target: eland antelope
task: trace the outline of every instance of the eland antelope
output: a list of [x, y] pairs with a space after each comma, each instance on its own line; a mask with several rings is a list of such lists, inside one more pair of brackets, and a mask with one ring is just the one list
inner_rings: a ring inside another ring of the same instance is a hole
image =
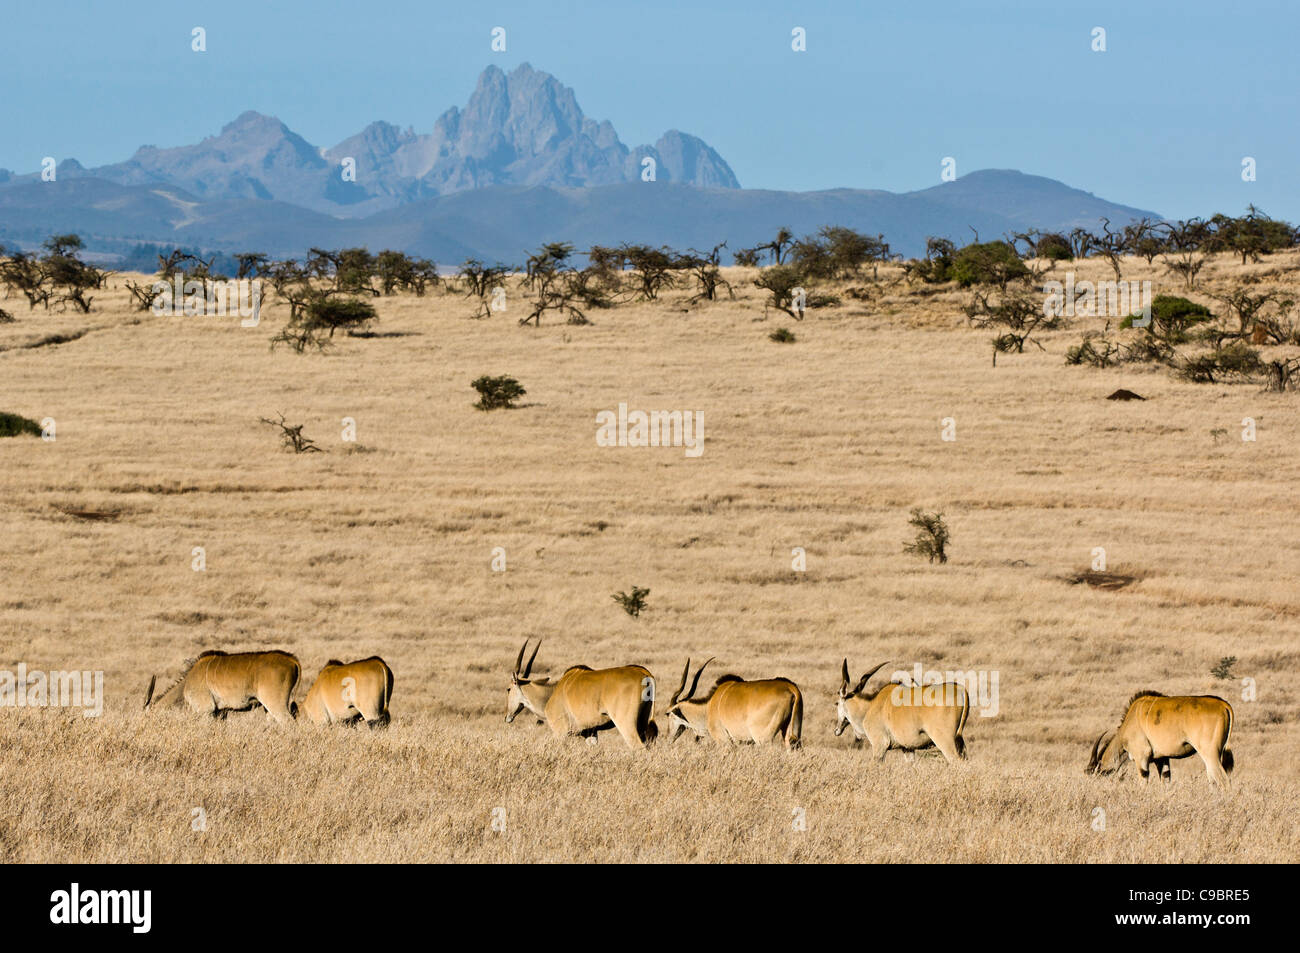
[[1144, 781], [1149, 780], [1149, 768], [1154, 763], [1161, 778], [1170, 780], [1169, 760], [1199, 755], [1205, 765], [1208, 779], [1223, 789], [1230, 787], [1228, 775], [1234, 768], [1234, 758], [1228, 746], [1234, 716], [1231, 704], [1216, 696], [1168, 696], [1152, 691], [1140, 691], [1130, 699], [1119, 727], [1113, 731], [1104, 731], [1092, 748], [1087, 773], [1108, 774], [1118, 772], [1128, 758], [1134, 761]]
[[786, 678], [747, 681], [736, 675], [721, 675], [705, 698], [693, 698], [703, 669], [714, 659], [707, 660], [697, 671], [689, 693], [684, 698], [680, 696], [689, 671], [688, 658], [681, 684], [670, 700], [667, 716], [673, 730], [672, 739], [688, 728], [698, 736], [708, 735], [719, 744], [735, 743], [764, 745], [781, 741], [791, 750], [800, 748], [803, 713], [802, 693], [794, 682]]
[[540, 639], [521, 671], [527, 639], [517, 658], [509, 686], [506, 720], [509, 724], [526, 708], [549, 726], [557, 740], [575, 734], [594, 742], [598, 732], [615, 727], [631, 749], [643, 748], [657, 737], [658, 730], [653, 718], [655, 679], [647, 669], [639, 665], [597, 670], [582, 665], [570, 667], [557, 680], [547, 677], [531, 678], [531, 669], [540, 645]]
[[300, 711], [313, 722], [319, 724], [342, 723], [352, 725], [363, 719], [370, 728], [386, 727], [390, 720], [388, 708], [394, 684], [393, 673], [383, 659], [374, 656], [345, 664], [337, 660], [328, 660], [309, 690]]
[[156, 676], [151, 676], [143, 708], [188, 705], [192, 710], [223, 718], [231, 711], [247, 711], [260, 704], [278, 723], [292, 722], [295, 716], [290, 700], [301, 674], [300, 664], [294, 656], [281, 650], [232, 654], [212, 649], [187, 662], [180, 677], [164, 691], [155, 697]]
[[891, 683], [871, 694], [865, 691], [868, 680], [888, 662], [883, 662], [865, 674], [851, 688], [847, 663], [844, 659], [837, 708], [838, 722], [834, 734], [838, 737], [851, 725], [856, 739], [867, 738], [876, 761], [882, 761], [890, 748], [898, 748], [908, 753], [933, 746], [951, 763], [966, 756], [966, 746], [962, 734], [969, 712], [969, 698], [965, 688], [956, 682], [920, 686]]

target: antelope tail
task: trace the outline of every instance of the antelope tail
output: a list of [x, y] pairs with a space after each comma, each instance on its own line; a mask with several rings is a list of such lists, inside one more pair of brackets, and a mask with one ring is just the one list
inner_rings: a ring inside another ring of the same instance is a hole
[[650, 683], [650, 690], [648, 699], [643, 696], [639, 701], [636, 718], [636, 728], [637, 736], [644, 742], [652, 741], [651, 732], [657, 737], [657, 726], [653, 721], [653, 711], [656, 693], [653, 676], [648, 676]]
[[795, 688], [793, 705], [790, 719], [787, 729], [787, 746], [792, 749], [801, 748], [801, 737], [803, 714], [803, 701], [801, 691]]
[[956, 732], [955, 743], [956, 748], [960, 757], [966, 758], [966, 746], [963, 734], [966, 723], [968, 719], [970, 706], [969, 701], [969, 691], [963, 691], [963, 706]]
[[1225, 733], [1224, 742], [1220, 760], [1223, 767], [1226, 773], [1231, 774], [1235, 765], [1235, 760], [1232, 752], [1228, 747], [1230, 740], [1230, 736], [1234, 718], [1234, 714], [1230, 704], [1227, 708], [1228, 723]]

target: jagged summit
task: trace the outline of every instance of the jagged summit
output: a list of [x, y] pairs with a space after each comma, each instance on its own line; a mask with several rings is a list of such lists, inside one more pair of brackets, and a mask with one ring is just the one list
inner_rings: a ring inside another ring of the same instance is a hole
[[[734, 174], [723, 158], [702, 140], [673, 129], [656, 143], [631, 149], [621, 142], [610, 121], [597, 121], [584, 115], [574, 91], [551, 75], [524, 63], [508, 73], [493, 65], [483, 71], [464, 108], [453, 106], [441, 114], [426, 134], [378, 120], [328, 150], [310, 144], [277, 118], [250, 109], [222, 127], [219, 133], [192, 145], [164, 148], [141, 146], [129, 160], [91, 170], [69, 166], [69, 175], [88, 175], [125, 185], [167, 185], [209, 200], [252, 198], [283, 201], [328, 214], [358, 217], [415, 200], [496, 185], [599, 186], [639, 180], [644, 157], [655, 158], [657, 180], [708, 188], [740, 188]], [[344, 159], [355, 162], [356, 182], [345, 181], [340, 173]]]

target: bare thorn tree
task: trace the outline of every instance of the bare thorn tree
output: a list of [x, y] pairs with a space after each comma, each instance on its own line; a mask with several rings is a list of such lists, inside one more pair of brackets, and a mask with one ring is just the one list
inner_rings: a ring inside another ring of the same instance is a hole
[[287, 449], [292, 449], [295, 453], [316, 452], [324, 452], [313, 440], [304, 436], [302, 432], [304, 425], [300, 424], [295, 426], [287, 425], [283, 413], [278, 413], [278, 421], [260, 417], [261, 422], [273, 427], [279, 427], [281, 431], [282, 446]]

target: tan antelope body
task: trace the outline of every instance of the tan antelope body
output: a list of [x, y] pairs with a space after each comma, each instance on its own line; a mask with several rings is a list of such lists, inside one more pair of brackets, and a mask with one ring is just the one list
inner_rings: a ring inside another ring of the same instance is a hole
[[1231, 705], [1217, 696], [1165, 696], [1157, 692], [1145, 691], [1134, 695], [1119, 726], [1113, 733], [1103, 732], [1094, 745], [1087, 769], [1088, 773], [1107, 774], [1118, 772], [1127, 757], [1135, 762], [1143, 779], [1149, 781], [1149, 768], [1154, 763], [1161, 778], [1170, 779], [1169, 760], [1199, 755], [1205, 765], [1209, 780], [1224, 789], [1229, 787], [1228, 773], [1234, 768], [1234, 758], [1228, 747], [1234, 714]]
[[846, 659], [844, 660], [838, 702], [838, 723], [834, 733], [837, 737], [851, 725], [857, 739], [867, 738], [876, 761], [882, 761], [889, 749], [894, 748], [909, 752], [935, 746], [950, 764], [966, 756], [966, 746], [962, 733], [969, 714], [969, 696], [963, 685], [953, 682], [920, 686], [891, 683], [873, 693], [865, 692], [867, 681], [886, 663], [882, 663], [868, 672], [851, 689]]
[[390, 719], [388, 708], [394, 684], [392, 671], [380, 657], [373, 657], [348, 663], [331, 660], [324, 666], [310, 689], [300, 710], [313, 722], [319, 724], [342, 723], [352, 725], [363, 719], [371, 728], [387, 726]]
[[525, 668], [520, 670], [527, 641], [522, 648], [511, 676], [506, 719], [507, 724], [526, 708], [547, 724], [557, 739], [576, 734], [593, 741], [599, 731], [616, 728], [629, 747], [640, 749], [657, 737], [657, 727], [652, 719], [656, 684], [652, 674], [642, 666], [634, 665], [598, 670], [583, 666], [570, 667], [558, 679], [530, 678], [531, 668], [540, 646], [540, 639]]
[[735, 675], [724, 675], [718, 679], [707, 697], [698, 700], [693, 697], [703, 670], [712, 659], [700, 666], [687, 697], [678, 700], [690, 669], [688, 658], [681, 685], [671, 698], [667, 714], [674, 738], [688, 728], [699, 737], [706, 733], [716, 742], [764, 745], [783, 741], [788, 750], [800, 748], [803, 713], [802, 693], [794, 681], [784, 678], [747, 681]]
[[231, 711], [247, 711], [259, 704], [281, 724], [295, 719], [290, 700], [301, 674], [300, 664], [293, 655], [280, 651], [253, 652], [232, 654], [214, 650], [205, 652], [190, 662], [176, 682], [155, 698], [156, 675], [150, 679], [144, 707], [188, 705], [192, 710], [223, 718]]

